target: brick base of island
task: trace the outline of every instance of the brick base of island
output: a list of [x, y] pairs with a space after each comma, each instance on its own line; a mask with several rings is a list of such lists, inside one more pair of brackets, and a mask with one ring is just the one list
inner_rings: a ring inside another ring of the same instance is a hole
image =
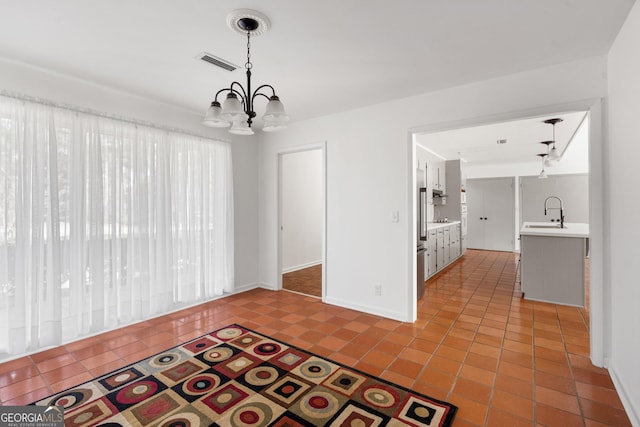
[[525, 222], [520, 230], [521, 246], [520, 260], [521, 266], [521, 288], [525, 299], [582, 307], [585, 307], [585, 262], [589, 232], [589, 224], [577, 223], [564, 223], [564, 229], [553, 223]]

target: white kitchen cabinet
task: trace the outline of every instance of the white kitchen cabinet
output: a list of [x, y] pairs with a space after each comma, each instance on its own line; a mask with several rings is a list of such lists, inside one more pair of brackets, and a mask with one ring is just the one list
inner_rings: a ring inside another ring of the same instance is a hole
[[442, 266], [448, 265], [451, 260], [451, 255], [450, 251], [451, 247], [450, 236], [450, 226], [443, 228], [443, 262]]
[[436, 230], [429, 230], [428, 235], [428, 240], [427, 244], [428, 248], [428, 266], [427, 268], [428, 272], [428, 276], [435, 274], [437, 270], [437, 236]]
[[455, 224], [450, 226], [450, 257], [452, 260], [458, 258], [461, 254], [461, 228], [460, 224]]
[[441, 191], [444, 193], [446, 192], [446, 164], [445, 160], [440, 162], [434, 162], [432, 165], [432, 169], [431, 174], [433, 185], [433, 189]]
[[431, 277], [436, 273], [446, 267], [457, 259], [462, 255], [461, 246], [461, 227], [459, 222], [451, 224], [429, 224], [428, 236], [426, 244], [428, 261], [425, 261], [425, 269], [427, 272], [427, 277]]
[[436, 231], [436, 269], [440, 269], [444, 264], [444, 232], [443, 228], [438, 228]]
[[425, 164], [426, 170], [426, 177], [427, 199], [427, 203], [428, 205], [432, 205], [434, 204], [433, 199], [433, 193], [434, 185], [433, 181], [432, 170], [434, 169], [432, 164], [427, 163]]

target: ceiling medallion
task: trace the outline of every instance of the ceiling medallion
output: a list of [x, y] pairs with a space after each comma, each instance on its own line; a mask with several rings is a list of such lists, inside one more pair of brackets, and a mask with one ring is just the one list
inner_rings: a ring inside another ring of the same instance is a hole
[[266, 32], [270, 29], [271, 23], [267, 16], [257, 11], [249, 9], [236, 9], [228, 14], [226, 20], [229, 27], [234, 31], [244, 36], [248, 33], [252, 36], [258, 36]]
[[[230, 13], [227, 17], [227, 23], [232, 30], [247, 37], [247, 61], [245, 65], [246, 73], [246, 87], [236, 81], [232, 82], [230, 86], [219, 90], [206, 113], [203, 124], [213, 127], [231, 127], [229, 133], [243, 135], [250, 135], [254, 133], [251, 127], [253, 120], [257, 115], [254, 109], [254, 102], [257, 97], [265, 97], [268, 101], [262, 119], [264, 123], [263, 130], [268, 132], [280, 130], [286, 128], [286, 123], [289, 119], [285, 112], [284, 107], [272, 86], [268, 84], [259, 85], [252, 93], [251, 78], [253, 65], [251, 61], [250, 48], [251, 36], [259, 36], [270, 29], [270, 21], [264, 14], [250, 9], [239, 9]], [[226, 99], [221, 103], [216, 98], [222, 93], [226, 93]]]

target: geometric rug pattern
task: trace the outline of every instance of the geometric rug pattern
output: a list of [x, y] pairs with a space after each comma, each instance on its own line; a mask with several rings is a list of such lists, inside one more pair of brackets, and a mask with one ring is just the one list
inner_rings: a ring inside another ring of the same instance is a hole
[[211, 426], [253, 427], [272, 426], [416, 426], [450, 426], [457, 410], [454, 406], [361, 372], [234, 324], [175, 347], [123, 368], [34, 403], [41, 406], [59, 405], [65, 409], [65, 426], [161, 426], [172, 427]]

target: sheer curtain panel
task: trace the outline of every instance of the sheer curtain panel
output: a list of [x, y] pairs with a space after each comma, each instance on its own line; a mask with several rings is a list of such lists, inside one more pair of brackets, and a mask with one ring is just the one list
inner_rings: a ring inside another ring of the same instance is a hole
[[233, 213], [231, 154], [229, 144], [51, 106], [0, 96], [0, 359], [67, 342], [80, 337], [151, 317], [233, 291]]

